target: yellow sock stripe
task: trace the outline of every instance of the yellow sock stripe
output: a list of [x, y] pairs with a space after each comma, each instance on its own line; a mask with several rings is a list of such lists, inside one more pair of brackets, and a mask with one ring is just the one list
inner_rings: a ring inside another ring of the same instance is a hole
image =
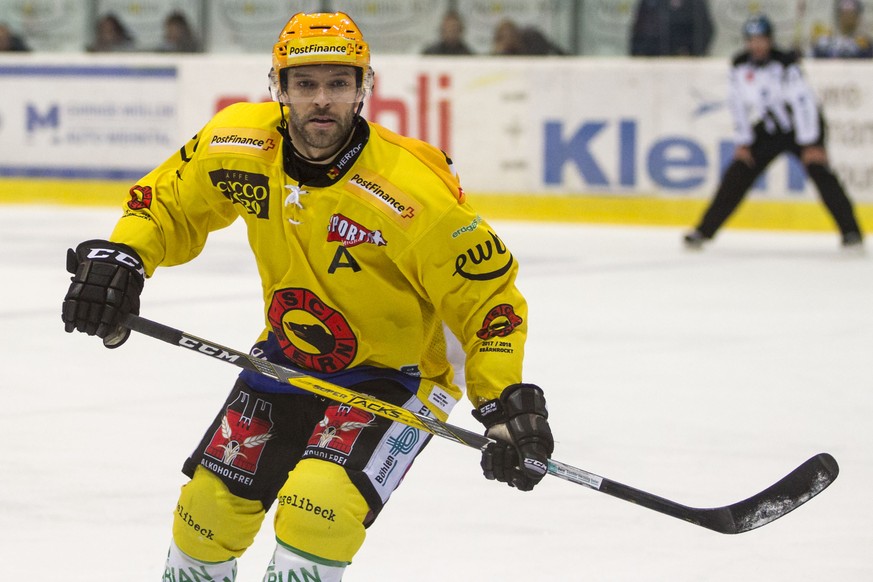
[[344, 568], [352, 563], [348, 561], [343, 561], [329, 560], [304, 551], [289, 545], [283, 542], [277, 537], [276, 540], [278, 544], [290, 552], [314, 563], [330, 567]]

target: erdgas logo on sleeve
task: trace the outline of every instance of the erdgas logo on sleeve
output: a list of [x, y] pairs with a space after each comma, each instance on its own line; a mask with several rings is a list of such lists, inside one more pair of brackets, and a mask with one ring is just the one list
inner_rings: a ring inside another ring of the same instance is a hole
[[483, 221], [482, 217], [479, 215], [477, 215], [470, 224], [461, 227], [453, 232], [451, 236], [452, 238], [456, 238], [461, 235], [467, 232], [474, 232]]

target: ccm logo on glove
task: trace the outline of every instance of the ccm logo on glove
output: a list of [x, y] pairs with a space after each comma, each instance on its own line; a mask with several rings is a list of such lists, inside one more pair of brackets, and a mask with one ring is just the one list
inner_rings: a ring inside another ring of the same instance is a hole
[[69, 249], [67, 255], [67, 270], [74, 275], [63, 303], [62, 314], [66, 332], [78, 331], [102, 338], [105, 346], [112, 348], [119, 346], [125, 342], [131, 332], [121, 324], [128, 314], [139, 314], [140, 296], [144, 284], [145, 272], [141, 259], [134, 249], [126, 245], [100, 240], [82, 242], [75, 250]]
[[135, 252], [132, 255], [120, 250], [109, 248], [93, 248], [89, 249], [85, 259], [92, 260], [101, 260], [105, 261], [114, 259], [118, 263], [135, 270], [144, 278], [145, 272], [142, 264]]

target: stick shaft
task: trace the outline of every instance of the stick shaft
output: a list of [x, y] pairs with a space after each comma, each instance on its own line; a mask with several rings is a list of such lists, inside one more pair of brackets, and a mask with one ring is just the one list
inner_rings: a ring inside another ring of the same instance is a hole
[[[720, 533], [740, 533], [754, 529], [781, 517], [815, 496], [835, 479], [839, 470], [836, 461], [829, 454], [823, 453], [808, 460], [774, 485], [743, 501], [727, 506], [711, 508], [693, 508], [611, 480], [553, 459], [548, 463], [548, 474]], [[328, 399], [355, 407], [449, 440], [481, 450], [493, 441], [485, 436], [343, 387], [189, 334], [163, 324], [132, 314], [124, 319], [124, 325], [132, 330], [165, 342], [192, 350], [236, 366], [292, 385]]]

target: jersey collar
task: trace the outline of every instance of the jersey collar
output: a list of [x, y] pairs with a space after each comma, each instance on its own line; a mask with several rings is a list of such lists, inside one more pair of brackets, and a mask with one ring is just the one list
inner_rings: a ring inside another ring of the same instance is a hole
[[288, 133], [287, 127], [281, 125], [277, 128], [283, 137], [283, 163], [285, 172], [301, 186], [307, 186], [321, 188], [328, 187], [340, 181], [360, 156], [369, 138], [370, 132], [369, 126], [363, 118], [358, 117], [350, 142], [329, 164], [317, 164], [302, 158], [294, 147]]

